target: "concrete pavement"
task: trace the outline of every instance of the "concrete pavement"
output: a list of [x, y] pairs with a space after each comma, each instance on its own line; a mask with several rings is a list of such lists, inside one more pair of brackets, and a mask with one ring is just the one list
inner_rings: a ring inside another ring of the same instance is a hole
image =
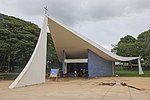
[[[43, 84], [25, 87], [13, 89], [8, 89], [8, 87], [11, 83], [13, 81], [0, 81], [0, 100], [150, 100], [150, 78], [132, 77], [102, 77], [104, 78], [88, 79], [59, 79], [58, 81], [54, 81], [50, 80]], [[144, 89], [140, 91], [126, 86], [116, 85], [112, 86], [106, 85], [101, 85], [102, 82], [110, 83], [115, 81], [113, 80], [121, 81], [141, 89]]]

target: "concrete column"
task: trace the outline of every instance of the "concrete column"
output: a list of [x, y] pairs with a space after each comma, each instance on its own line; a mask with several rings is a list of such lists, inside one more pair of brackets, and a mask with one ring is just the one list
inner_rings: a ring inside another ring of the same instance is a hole
[[112, 69], [113, 73], [112, 73], [114, 77], [115, 73], [115, 63], [116, 62], [112, 61]]
[[67, 63], [64, 63], [64, 74], [68, 73], [67, 72]]
[[141, 66], [141, 57], [139, 57], [138, 60], [139, 71], [139, 75], [144, 74], [144, 73]]
[[65, 63], [66, 55], [64, 49], [63, 51], [63, 62], [62, 69], [64, 74], [68, 73], [67, 72], [67, 63]]

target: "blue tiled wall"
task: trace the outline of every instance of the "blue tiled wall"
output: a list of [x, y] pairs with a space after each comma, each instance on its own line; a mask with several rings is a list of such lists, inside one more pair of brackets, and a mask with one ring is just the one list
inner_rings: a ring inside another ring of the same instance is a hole
[[90, 50], [88, 50], [88, 70], [89, 78], [91, 78], [99, 76], [112, 76], [113, 74], [112, 62], [110, 61], [108, 61], [99, 56]]

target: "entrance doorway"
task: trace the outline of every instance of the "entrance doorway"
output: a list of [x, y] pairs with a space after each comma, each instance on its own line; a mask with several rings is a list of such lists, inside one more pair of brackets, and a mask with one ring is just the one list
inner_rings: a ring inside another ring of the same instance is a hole
[[88, 77], [88, 64], [86, 63], [68, 63], [67, 66], [67, 76], [72, 77]]

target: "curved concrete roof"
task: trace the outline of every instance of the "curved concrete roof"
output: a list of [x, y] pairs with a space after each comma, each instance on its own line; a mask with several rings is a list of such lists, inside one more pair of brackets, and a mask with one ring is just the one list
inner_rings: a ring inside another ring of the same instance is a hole
[[84, 36], [76, 32], [59, 22], [52, 18], [48, 16], [48, 26], [50, 30], [51, 34], [55, 47], [57, 54], [58, 57], [60, 61], [62, 61], [63, 53], [62, 51], [64, 50], [68, 58], [87, 58], [88, 50], [89, 49], [101, 57], [107, 60], [114, 61], [128, 61], [140, 58], [138, 57], [122, 57], [115, 54], [109, 51], [98, 44], [97, 44]]

